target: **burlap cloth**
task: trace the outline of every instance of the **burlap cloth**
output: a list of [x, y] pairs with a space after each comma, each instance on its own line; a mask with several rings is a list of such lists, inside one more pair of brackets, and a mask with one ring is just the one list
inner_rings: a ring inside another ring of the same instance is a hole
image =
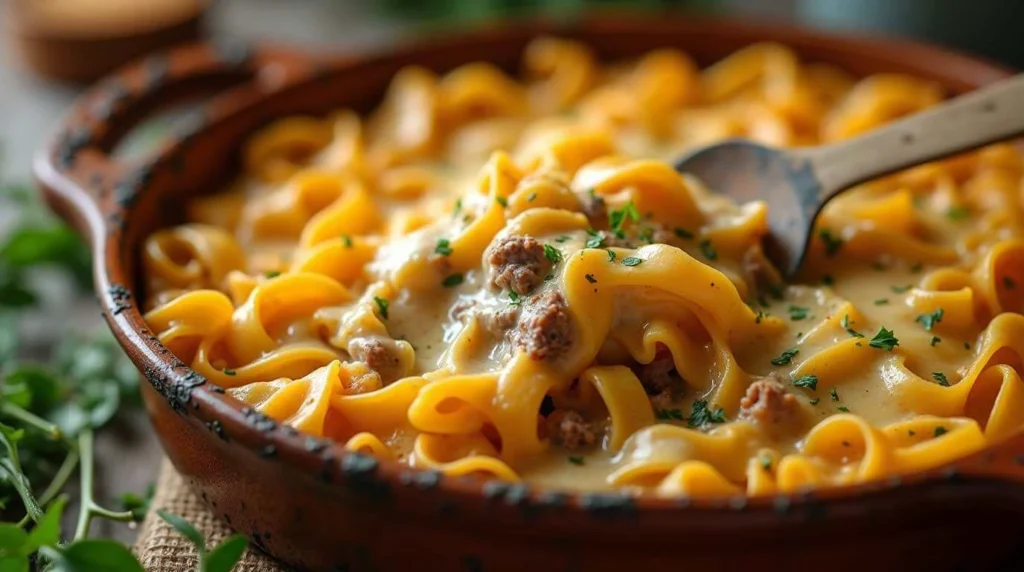
[[[155, 513], [158, 508], [181, 516], [188, 520], [206, 537], [208, 546], [214, 546], [233, 533], [228, 527], [203, 505], [202, 501], [191, 491], [169, 461], [163, 460], [151, 509], [140, 529], [134, 549], [146, 572], [193, 572], [197, 570], [197, 553], [191, 544]], [[234, 572], [288, 572], [292, 570], [250, 547]]]

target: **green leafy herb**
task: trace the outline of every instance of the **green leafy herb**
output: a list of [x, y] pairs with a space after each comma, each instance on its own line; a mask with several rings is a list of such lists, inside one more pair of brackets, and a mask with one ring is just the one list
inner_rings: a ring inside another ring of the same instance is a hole
[[762, 454], [759, 458], [759, 463], [762, 469], [766, 471], [770, 471], [772, 466], [772, 461], [770, 456]]
[[537, 193], [533, 192], [535, 193], [530, 193], [527, 197], [527, 201], [529, 202], [533, 202], [537, 197]]
[[950, 384], [946, 375], [942, 372], [932, 372], [932, 377], [940, 386], [949, 387]]
[[889, 303], [889, 299], [885, 298], [880, 298], [882, 299], [878, 299], [874, 300], [874, 304], [877, 305], [888, 305]]
[[855, 338], [864, 338], [863, 334], [856, 331], [851, 327], [851, 322], [847, 313], [841, 321], [841, 325], [849, 335]]
[[545, 258], [554, 264], [558, 264], [562, 260], [562, 256], [560, 251], [554, 247], [548, 244], [544, 244], [543, 249]]
[[781, 366], [790, 364], [794, 356], [798, 354], [799, 350], [796, 348], [791, 348], [784, 351], [777, 357], [771, 360], [772, 365]]
[[241, 535], [234, 535], [226, 539], [212, 550], [208, 551], [204, 537], [189, 523], [181, 517], [163, 510], [158, 510], [157, 514], [193, 544], [199, 555], [199, 567], [202, 572], [230, 572], [242, 558], [247, 546], [247, 540]]
[[654, 229], [647, 227], [642, 227], [638, 235], [641, 241], [647, 244], [653, 244], [654, 240]]
[[838, 408], [837, 406], [837, 410], [841, 412], [848, 413], [850, 412], [850, 409], [848, 407], [844, 406], [839, 406]]
[[352, 238], [348, 235], [344, 234], [340, 236], [343, 244], [346, 248], [352, 248], [353, 244]]
[[920, 273], [923, 268], [923, 264], [921, 263], [916, 263], [910, 267], [910, 272], [913, 273]]
[[685, 229], [679, 227], [675, 227], [674, 232], [675, 236], [681, 239], [690, 239], [695, 238], [693, 234]]
[[764, 312], [760, 310], [758, 310], [756, 315], [755, 318], [755, 322], [756, 324], [760, 324], [764, 318], [765, 316]]
[[495, 200], [498, 204], [504, 208], [508, 207], [508, 202], [506, 197], [499, 196], [495, 196]]
[[933, 435], [934, 438], [937, 438], [947, 433], [948, 431], [945, 427], [941, 426], [937, 426], [934, 430]]
[[640, 216], [635, 204], [632, 200], [621, 208], [611, 211], [609, 215], [609, 225], [613, 233], [620, 238], [624, 238], [623, 226], [628, 219], [636, 222], [640, 222]]
[[791, 320], [796, 321], [802, 320], [807, 318], [809, 310], [810, 309], [806, 307], [802, 307], [794, 305], [790, 305], [788, 308]]
[[887, 351], [892, 351], [895, 347], [899, 345], [899, 340], [894, 335], [894, 331], [888, 330], [883, 326], [880, 329], [870, 341], [869, 346]]
[[659, 408], [654, 411], [656, 419], [661, 420], [667, 420], [684, 421], [685, 417], [680, 409], [673, 408], [669, 409], [663, 409]]
[[944, 312], [943, 308], [939, 308], [931, 313], [919, 315], [914, 320], [922, 325], [926, 331], [931, 331], [937, 323], [941, 322]]
[[804, 375], [799, 378], [792, 381], [793, 385], [797, 387], [805, 388], [809, 389], [813, 391], [816, 390], [818, 379], [817, 375]]
[[451, 255], [453, 251], [450, 246], [450, 240], [442, 238], [437, 241], [434, 251], [436, 255], [447, 256]]
[[833, 235], [829, 229], [821, 229], [818, 234], [823, 242], [825, 249], [826, 256], [833, 256], [843, 244], [844, 241], [840, 238]]
[[699, 242], [699, 248], [702, 254], [707, 260], [712, 261], [717, 259], [717, 253], [712, 244], [710, 240], [704, 239]]
[[820, 398], [816, 397], [814, 398], [809, 400], [809, 404], [813, 406], [817, 405], [820, 401]]
[[953, 221], [960, 221], [967, 218], [970, 214], [970, 212], [968, 208], [961, 206], [957, 206], [955, 207], [951, 207], [948, 209], [946, 214], [949, 219]]
[[629, 267], [634, 267], [639, 265], [644, 261], [640, 258], [631, 256], [623, 259], [622, 262], [623, 265]]
[[568, 241], [571, 237], [567, 235], [559, 235], [561, 236], [555, 238], [555, 242], [558, 243], [564, 243]]
[[442, 286], [449, 288], [457, 286], [463, 283], [464, 279], [463, 274], [459, 273], [455, 273], [446, 277], [442, 282]]
[[521, 300], [520, 296], [517, 292], [513, 291], [509, 291], [508, 296], [509, 301], [509, 305], [516, 306], [521, 305]]
[[891, 289], [894, 293], [900, 294], [898, 293], [904, 293], [908, 291], [912, 288], [912, 285], [898, 286], [892, 286]]
[[832, 286], [834, 283], [834, 277], [828, 274], [826, 274], [822, 276], [821, 280], [822, 284], [828, 286]]
[[388, 319], [388, 313], [389, 301], [383, 298], [374, 295], [373, 299], [377, 306], [380, 316], [384, 319]]
[[566, 459], [571, 463], [577, 465], [583, 465], [584, 463], [584, 458], [580, 456], [571, 456]]
[[588, 229], [587, 232], [589, 236], [585, 244], [586, 248], [590, 248], [594, 249], [603, 247], [606, 239], [603, 232], [592, 229]]
[[930, 346], [934, 347], [937, 344], [941, 342], [941, 338], [940, 338], [936, 336], [932, 336], [930, 342]]
[[230, 376], [235, 376], [237, 372], [233, 369], [229, 368], [224, 368], [223, 371], [224, 374]]
[[837, 388], [834, 387], [830, 389], [829, 393], [831, 397], [832, 401], [839, 401], [839, 397], [838, 393]]
[[608, 249], [607, 252], [608, 256], [608, 260], [609, 262], [613, 262], [616, 258], [616, 253], [610, 249]]
[[269, 279], [272, 279], [277, 277], [281, 275], [281, 271], [269, 271], [265, 272], [265, 277]]
[[143, 494], [128, 492], [124, 493], [118, 497], [122, 510], [131, 512], [132, 518], [135, 522], [142, 522], [149, 511], [155, 491], [155, 484], [151, 482]]
[[691, 427], [699, 427], [711, 423], [722, 423], [726, 422], [724, 408], [718, 408], [713, 411], [708, 408], [708, 404], [706, 400], [697, 400], [693, 403], [690, 417], [687, 420], [687, 424]]

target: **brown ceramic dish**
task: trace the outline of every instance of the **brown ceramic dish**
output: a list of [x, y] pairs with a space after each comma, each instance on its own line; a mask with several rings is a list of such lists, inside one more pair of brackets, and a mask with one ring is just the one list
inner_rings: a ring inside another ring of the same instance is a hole
[[[706, 64], [754, 41], [775, 40], [793, 47], [807, 60], [834, 63], [854, 73], [902, 72], [936, 80], [955, 94], [1007, 76], [1005, 69], [943, 50], [899, 41], [853, 39], [790, 29], [684, 19], [637, 21], [620, 18], [590, 19], [562, 28], [538, 24], [507, 26], [398, 50], [385, 55], [324, 62], [272, 48], [199, 45], [156, 56], [121, 71], [83, 95], [71, 109], [49, 147], [39, 155], [35, 170], [53, 207], [90, 239], [95, 257], [95, 283], [104, 317], [147, 380], [143, 395], [152, 420], [173, 463], [216, 513], [266, 551], [292, 564], [314, 570], [680, 570], [683, 566], [737, 569], [742, 565], [859, 569], [866, 565], [888, 569], [1007, 566], [1013, 557], [1014, 527], [1024, 522], [1024, 431], [1000, 446], [936, 470], [863, 485], [779, 497], [679, 500], [540, 490], [527, 485], [440, 476], [437, 472], [414, 470], [343, 449], [340, 445], [298, 434], [231, 399], [168, 352], [146, 326], [137, 306], [138, 252], [142, 239], [157, 228], [181, 221], [181, 205], [191, 194], [213, 190], [229, 176], [236, 150], [247, 134], [273, 118], [346, 106], [367, 110], [381, 95], [393, 73], [415, 63], [442, 71], [469, 61], [488, 60], [513, 69], [527, 40], [544, 31], [581, 39], [606, 58], [632, 56], [657, 47], [678, 46]], [[114, 161], [110, 153], [121, 136], [146, 113], [173, 98], [215, 89], [224, 90], [180, 128], [175, 138], [149, 159], [131, 165]]]

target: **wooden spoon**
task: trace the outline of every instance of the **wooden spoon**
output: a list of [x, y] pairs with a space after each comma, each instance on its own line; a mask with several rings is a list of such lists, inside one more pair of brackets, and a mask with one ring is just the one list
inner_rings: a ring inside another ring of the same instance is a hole
[[793, 277], [804, 259], [815, 219], [824, 205], [841, 192], [859, 183], [909, 167], [1024, 134], [1024, 73], [967, 94], [854, 138], [824, 146], [789, 149], [777, 149], [744, 140], [729, 140], [695, 151], [674, 164], [677, 171], [694, 175], [716, 192], [723, 193], [739, 203], [761, 200], [767, 202], [769, 234], [765, 252], [785, 276]]

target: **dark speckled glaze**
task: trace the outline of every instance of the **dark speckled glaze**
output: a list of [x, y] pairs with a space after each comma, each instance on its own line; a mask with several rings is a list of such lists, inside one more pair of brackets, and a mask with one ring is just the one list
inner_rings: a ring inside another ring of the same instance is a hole
[[[145, 324], [137, 306], [138, 250], [146, 234], [181, 220], [181, 205], [193, 194], [210, 192], [227, 180], [244, 137], [274, 118], [347, 106], [369, 110], [398, 68], [414, 63], [442, 71], [472, 60], [488, 60], [513, 70], [526, 42], [539, 33], [554, 32], [586, 41], [604, 58], [632, 56], [657, 47], [679, 46], [706, 64], [754, 41], [775, 40], [792, 46], [807, 59], [834, 63], [856, 74], [903, 72], [936, 80], [955, 93], [1007, 76], [1007, 70], [957, 54], [906, 42], [846, 38], [791, 29], [673, 17], [644, 21], [616, 16], [553, 26], [541, 23], [508, 25], [400, 48], [387, 54], [321, 61], [279, 48], [227, 44], [187, 46], [125, 68], [88, 91], [74, 104], [48, 147], [39, 154], [34, 169], [52, 207], [87, 237], [95, 255], [95, 284], [105, 319], [146, 379], [144, 398], [153, 423], [173, 464], [216, 513], [264, 550], [296, 566], [316, 571], [483, 570], [672, 570], [750, 566], [760, 569], [949, 569], [1003, 568], [1022, 556], [1016, 531], [1024, 525], [1024, 431], [997, 447], [938, 469], [858, 486], [766, 498], [668, 499], [540, 490], [525, 484], [448, 477], [385, 462], [294, 431], [226, 396], [165, 349]], [[212, 90], [218, 94], [176, 129], [177, 137], [151, 156], [131, 164], [114, 161], [109, 154], [120, 137], [149, 111], [174, 99]]]

